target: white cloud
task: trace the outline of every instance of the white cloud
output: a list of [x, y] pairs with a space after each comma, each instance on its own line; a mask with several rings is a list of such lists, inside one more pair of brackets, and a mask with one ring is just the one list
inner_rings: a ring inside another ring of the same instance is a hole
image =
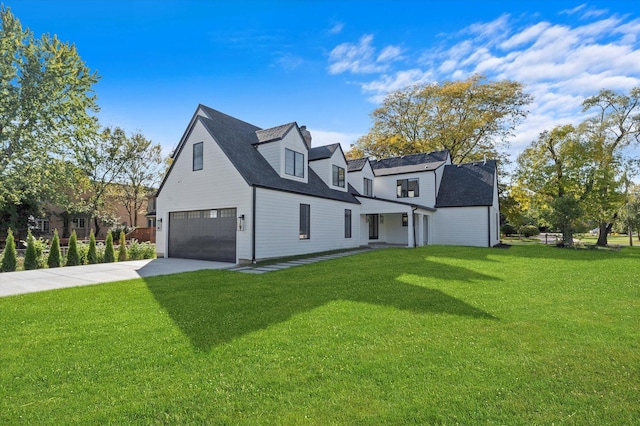
[[334, 24], [328, 31], [329, 34], [337, 34], [341, 33], [344, 27], [344, 24], [340, 22], [338, 22]]
[[401, 49], [395, 46], [387, 46], [382, 49], [380, 53], [376, 55], [376, 48], [372, 46], [373, 35], [363, 35], [357, 44], [351, 43], [343, 43], [334, 48], [330, 53], [329, 58], [330, 65], [328, 70], [332, 74], [340, 74], [345, 72], [349, 72], [355, 74], [366, 74], [386, 71], [389, 67], [389, 63], [400, 58]]
[[340, 143], [342, 148], [345, 153], [350, 150], [351, 144], [355, 144], [357, 140], [362, 134], [350, 133], [345, 133], [308, 128], [312, 138], [312, 146], [322, 146], [336, 143]]
[[346, 43], [336, 47], [330, 57], [330, 73], [349, 72], [356, 74], [370, 73], [366, 81], [359, 82], [363, 92], [373, 103], [380, 103], [386, 94], [413, 84], [426, 84], [436, 81], [464, 79], [473, 74], [482, 74], [493, 80], [507, 79], [521, 82], [534, 97], [528, 118], [517, 128], [512, 147], [513, 155], [536, 138], [539, 133], [558, 124], [576, 123], [585, 118], [580, 106], [583, 100], [605, 88], [623, 92], [640, 85], [640, 20], [595, 9], [584, 4], [559, 13], [572, 17], [574, 21], [564, 19], [562, 24], [546, 20], [535, 19], [535, 15], [513, 17], [505, 14], [490, 22], [475, 24], [456, 32], [439, 36], [440, 43], [434, 46], [426, 46], [423, 51], [411, 51], [404, 45], [402, 53], [399, 48], [391, 46], [378, 50], [372, 46], [373, 36], [363, 36], [357, 44]]

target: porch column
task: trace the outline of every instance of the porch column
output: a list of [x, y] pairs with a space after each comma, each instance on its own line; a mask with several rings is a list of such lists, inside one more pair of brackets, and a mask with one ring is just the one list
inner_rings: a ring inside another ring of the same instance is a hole
[[408, 225], [407, 229], [408, 235], [408, 247], [414, 247], [416, 246], [415, 239], [415, 234], [417, 230], [414, 229], [415, 224], [414, 219], [414, 215], [413, 211], [409, 211], [411, 212], [407, 213], [408, 219]]

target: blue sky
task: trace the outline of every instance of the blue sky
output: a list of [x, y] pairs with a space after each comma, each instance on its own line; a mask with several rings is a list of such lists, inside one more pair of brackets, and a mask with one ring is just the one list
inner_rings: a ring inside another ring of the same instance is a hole
[[415, 83], [463, 79], [476, 72], [491, 78], [521, 81], [535, 98], [529, 117], [516, 131], [510, 151], [515, 156], [543, 130], [561, 123], [580, 121], [580, 101], [604, 88], [625, 91], [640, 84], [640, 8], [636, 1], [462, 1], [275, 1], [3, 0], [23, 24], [37, 34], [48, 33], [75, 44], [85, 63], [102, 76], [95, 89], [101, 109], [99, 116], [102, 123], [140, 132], [163, 146], [166, 155], [175, 147], [199, 102], [264, 128], [295, 121], [310, 128], [314, 146], [339, 142], [346, 148], [371, 127], [370, 114], [387, 92]]

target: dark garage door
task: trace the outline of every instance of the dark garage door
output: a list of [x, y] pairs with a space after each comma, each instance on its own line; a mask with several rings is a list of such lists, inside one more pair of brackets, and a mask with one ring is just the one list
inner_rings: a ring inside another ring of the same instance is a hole
[[232, 262], [236, 262], [236, 209], [231, 207], [226, 209], [198, 210], [194, 211], [174, 212], [170, 213], [169, 234], [169, 257]]

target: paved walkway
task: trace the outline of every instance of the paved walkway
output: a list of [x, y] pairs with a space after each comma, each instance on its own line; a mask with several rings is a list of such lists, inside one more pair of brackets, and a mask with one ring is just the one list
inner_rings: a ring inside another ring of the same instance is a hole
[[205, 269], [225, 269], [244, 273], [259, 274], [346, 256], [364, 252], [369, 249], [362, 249], [296, 260], [263, 266], [241, 266], [230, 263], [184, 259], [166, 258], [109, 263], [100, 264], [14, 272], [0, 273], [0, 297], [28, 293], [71, 287], [81, 286], [153, 276], [193, 271]]
[[226, 269], [236, 266], [231, 263], [202, 261], [198, 260], [161, 258], [157, 259], [141, 260], [90, 265], [0, 273], [0, 297], [63, 288], [88, 285], [153, 276], [207, 269]]

